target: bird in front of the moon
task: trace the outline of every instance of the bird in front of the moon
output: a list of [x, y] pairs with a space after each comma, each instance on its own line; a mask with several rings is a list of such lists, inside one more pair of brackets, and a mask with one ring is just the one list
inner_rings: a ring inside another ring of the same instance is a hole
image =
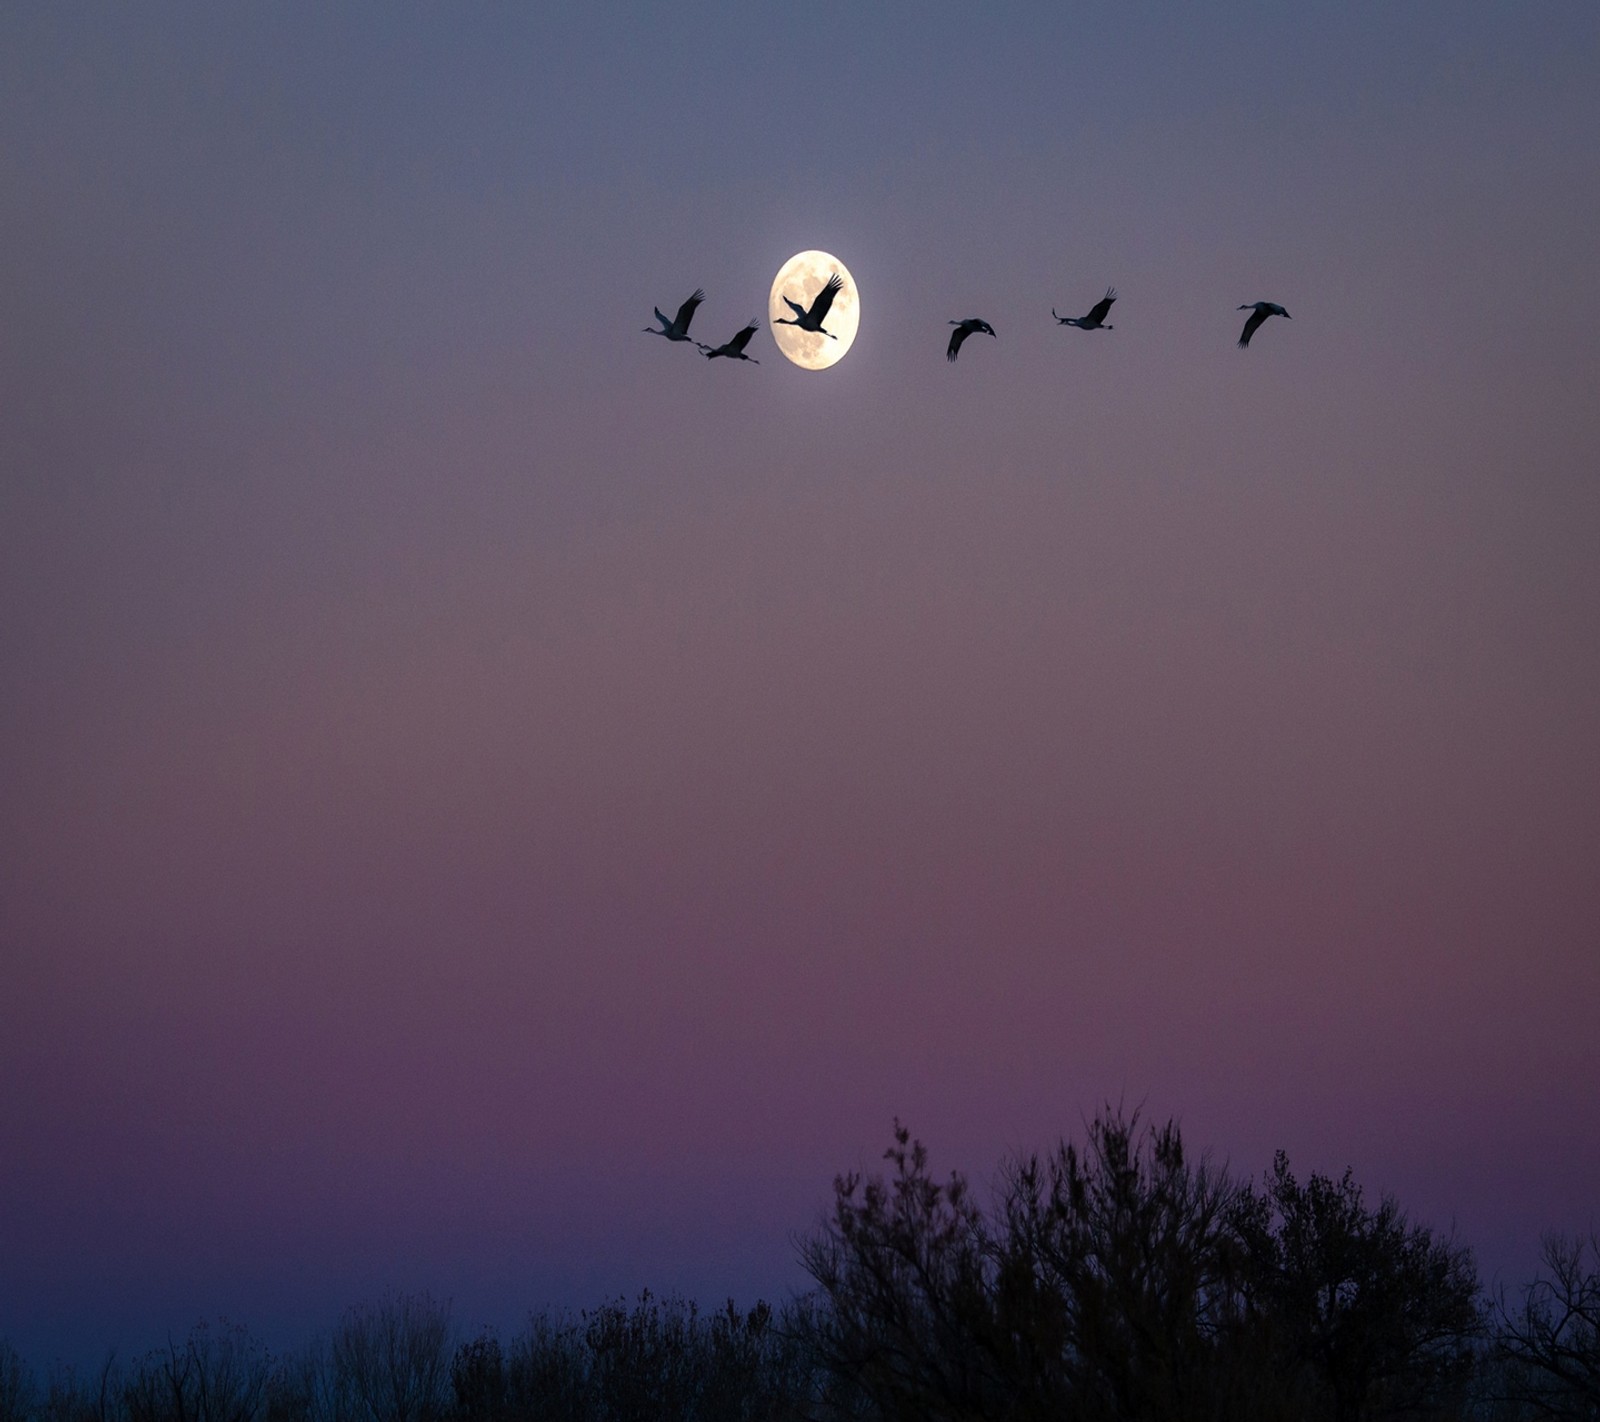
[[675, 342], [686, 342], [690, 340], [688, 332], [690, 323], [698, 306], [706, 299], [703, 289], [697, 289], [680, 307], [675, 318], [669, 320], [658, 307], [653, 310], [660, 327], [643, 327], [645, 333], [657, 334]]
[[1288, 319], [1292, 319], [1283, 306], [1273, 302], [1260, 301], [1242, 305], [1236, 309], [1253, 311], [1247, 320], [1237, 344], [1239, 348], [1247, 348], [1255, 331], [1271, 316], [1276, 315]]
[[724, 344], [714, 348], [698, 342], [696, 343], [708, 359], [726, 357], [752, 363], [760, 363], [757, 359], [745, 353], [747, 345], [759, 327], [759, 320], [753, 320]]
[[807, 309], [786, 296], [782, 298], [794, 313], [793, 318], [778, 317], [776, 324], [793, 325], [804, 331], [818, 333], [837, 340], [836, 334], [826, 330], [824, 324], [836, 296], [843, 286], [843, 279], [837, 272], [833, 273]]
[[952, 332], [947, 349], [947, 360], [952, 363], [957, 359], [961, 346], [968, 336], [978, 332], [985, 333], [997, 338], [995, 331], [986, 321], [976, 318], [968, 318], [963, 320], [950, 322], [956, 329]]
[[829, 252], [809, 248], [790, 257], [777, 272], [769, 291], [768, 326], [778, 351], [791, 363], [807, 370], [820, 371], [836, 365], [852, 347], [860, 322], [860, 293], [847, 266]]
[[1077, 327], [1084, 330], [1115, 329], [1104, 320], [1117, 298], [1117, 294], [1114, 288], [1108, 288], [1104, 297], [1084, 317], [1061, 318], [1052, 307], [1052, 315], [1060, 325]]

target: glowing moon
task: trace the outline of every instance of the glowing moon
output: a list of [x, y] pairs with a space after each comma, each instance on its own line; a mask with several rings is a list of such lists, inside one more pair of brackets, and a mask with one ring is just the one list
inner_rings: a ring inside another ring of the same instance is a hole
[[[778, 272], [769, 295], [769, 327], [780, 352], [795, 364], [810, 370], [822, 370], [838, 362], [851, 347], [859, 325], [859, 294], [849, 270], [831, 254], [817, 250], [808, 250], [791, 257]], [[779, 324], [778, 317], [793, 319], [794, 313], [784, 300], [785, 296], [807, 310], [832, 274], [838, 273], [843, 282], [822, 325], [828, 334], [803, 331], [793, 325]]]

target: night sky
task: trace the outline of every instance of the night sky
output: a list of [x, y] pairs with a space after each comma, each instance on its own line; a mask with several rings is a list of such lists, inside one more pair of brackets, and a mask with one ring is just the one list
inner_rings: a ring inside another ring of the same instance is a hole
[[[825, 1206], [834, 1172], [878, 1160], [897, 1115], [949, 1166], [988, 1180], [1004, 1153], [1076, 1133], [1103, 1102], [1139, 1105], [1249, 1176], [1285, 1147], [1298, 1171], [1343, 1172], [1474, 1247], [1488, 1281], [1527, 1278], [1543, 1230], [1589, 1228], [1600, 1199], [1600, 6], [1575, 4], [704, 6], [7, 4], [0, 25], [0, 1333], [40, 1365], [142, 1348], [222, 1313], [285, 1347], [388, 1288], [432, 1291], [468, 1326], [650, 1288], [715, 1302], [800, 1288], [792, 1238]], [[788, 365], [763, 327], [740, 365], [640, 334], [703, 285], [695, 335], [719, 343], [756, 315], [783, 260], [810, 246], [836, 253], [860, 284], [860, 336], [832, 371]], [[1113, 332], [1056, 327], [1115, 285]], [[1241, 302], [1286, 305], [1240, 352]], [[993, 324], [946, 363], [950, 319]]]

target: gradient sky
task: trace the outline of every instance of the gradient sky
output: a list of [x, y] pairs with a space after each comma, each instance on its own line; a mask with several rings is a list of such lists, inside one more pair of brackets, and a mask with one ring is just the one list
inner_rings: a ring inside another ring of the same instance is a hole
[[[0, 1332], [40, 1363], [139, 1349], [220, 1312], [287, 1346], [390, 1286], [452, 1298], [463, 1325], [634, 1291], [777, 1297], [802, 1283], [791, 1242], [825, 1204], [834, 1172], [877, 1160], [897, 1114], [949, 1165], [987, 1179], [1003, 1153], [1075, 1133], [1104, 1100], [1140, 1103], [1249, 1175], [1285, 1147], [1298, 1170], [1343, 1170], [1476, 1247], [1486, 1278], [1526, 1278], [1543, 1229], [1589, 1227], [1600, 1208], [1600, 6], [1551, 4], [1124, 4], [567, 7], [374, 4], [4, 6], [0, 24]], [[756, 314], [783, 259], [816, 245], [850, 265], [864, 313], [855, 349], [823, 375], [783, 363], [763, 329], [740, 366], [639, 334], [703, 285], [696, 334], [721, 342]], [[947, 320], [977, 315], [998, 330], [946, 365]], [[1115, 284], [1114, 332], [1056, 328]], [[1288, 306], [1240, 352], [1241, 302]]]

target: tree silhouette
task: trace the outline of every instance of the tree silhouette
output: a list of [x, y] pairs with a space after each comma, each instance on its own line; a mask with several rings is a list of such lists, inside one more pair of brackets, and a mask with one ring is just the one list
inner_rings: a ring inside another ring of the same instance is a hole
[[446, 1412], [449, 1377], [451, 1327], [448, 1308], [424, 1295], [395, 1295], [378, 1304], [350, 1309], [333, 1333], [331, 1356], [341, 1422], [435, 1422]]
[[12, 1345], [4, 1340], [0, 1340], [0, 1422], [28, 1422], [36, 1405], [37, 1390], [32, 1372]]
[[122, 1402], [127, 1422], [261, 1422], [266, 1412], [272, 1366], [267, 1350], [242, 1327], [221, 1323], [215, 1330], [201, 1322], [182, 1343], [172, 1342], [146, 1355], [122, 1384]]
[[1276, 1362], [1301, 1384], [1299, 1399], [1305, 1415], [1351, 1422], [1366, 1418], [1430, 1415], [1458, 1401], [1473, 1364], [1473, 1346], [1481, 1331], [1477, 1277], [1470, 1251], [1408, 1222], [1394, 1200], [1386, 1196], [1370, 1210], [1348, 1170], [1338, 1181], [1315, 1173], [1301, 1186], [1280, 1151], [1260, 1193], [1247, 1189], [1236, 1204], [1233, 1223], [1247, 1254], [1248, 1307], [1252, 1318], [1270, 1339]]
[[896, 1122], [888, 1178], [847, 1175], [836, 1179], [832, 1212], [801, 1246], [801, 1260], [818, 1286], [818, 1306], [808, 1317], [809, 1336], [843, 1406], [894, 1422], [975, 1418], [1143, 1422], [1327, 1418], [1329, 1422], [1437, 1414], [1460, 1401], [1477, 1330], [1476, 1279], [1469, 1253], [1408, 1223], [1388, 1198], [1369, 1211], [1350, 1175], [1298, 1184], [1281, 1155], [1262, 1193], [1232, 1183], [1223, 1170], [1188, 1156], [1175, 1123], [1153, 1129], [1110, 1109], [1089, 1125], [1086, 1142], [1013, 1161], [1003, 1169], [991, 1209], [980, 1208], [959, 1173], [940, 1181], [929, 1172], [927, 1150]]
[[1504, 1395], [1540, 1416], [1578, 1422], [1596, 1422], [1600, 1417], [1600, 1234], [1591, 1233], [1588, 1238], [1547, 1235], [1542, 1246], [1543, 1272], [1523, 1292], [1519, 1306], [1513, 1309], [1502, 1295], [1497, 1304], [1496, 1350], [1505, 1365]]

